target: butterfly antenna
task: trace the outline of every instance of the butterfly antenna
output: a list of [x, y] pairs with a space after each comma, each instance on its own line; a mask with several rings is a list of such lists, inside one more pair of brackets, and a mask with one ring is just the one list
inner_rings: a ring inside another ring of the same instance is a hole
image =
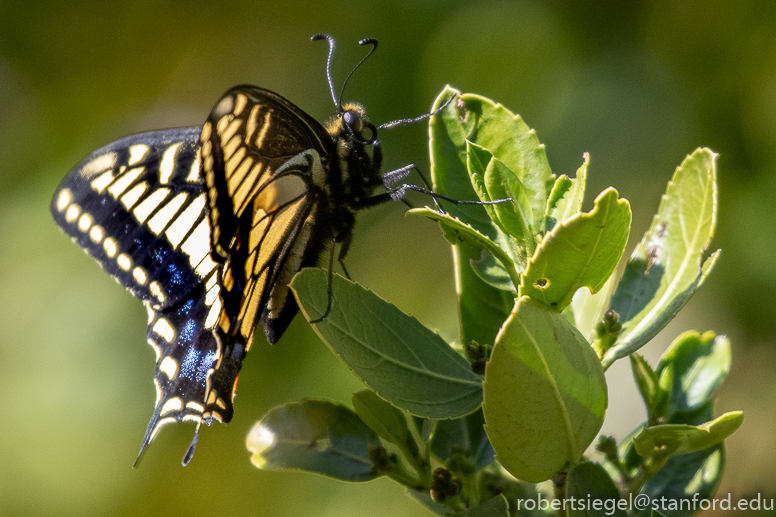
[[353, 74], [361, 65], [376, 49], [378, 45], [378, 41], [374, 38], [364, 38], [357, 43], [362, 46], [367, 45], [372, 45], [371, 49], [367, 53], [355, 66], [350, 72], [346, 78], [342, 86], [337, 104], [339, 106], [341, 106], [341, 101], [347, 84], [349, 80]]
[[341, 107], [335, 93], [331, 72], [331, 64], [333, 55], [336, 45], [334, 38], [328, 34], [320, 33], [312, 36], [311, 41], [327, 40], [329, 46], [329, 50], [327, 60], [326, 73], [331, 95], [337, 111], [340, 111]]
[[377, 127], [378, 130], [385, 129], [417, 122], [430, 118], [437, 114], [446, 108], [456, 97], [456, 95], [453, 95], [442, 105], [436, 109], [429, 113], [416, 117], [396, 120], [386, 123], [382, 124]]

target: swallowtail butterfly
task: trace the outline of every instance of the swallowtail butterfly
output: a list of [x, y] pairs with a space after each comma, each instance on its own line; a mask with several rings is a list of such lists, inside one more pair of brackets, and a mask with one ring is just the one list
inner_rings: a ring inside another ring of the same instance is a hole
[[[257, 86], [234, 86], [217, 103], [202, 126], [150, 132], [121, 139], [94, 151], [68, 174], [55, 193], [50, 207], [56, 223], [122, 285], [145, 304], [149, 315], [147, 340], [156, 353], [156, 405], [141, 446], [141, 455], [163, 426], [171, 422], [194, 421], [198, 429], [182, 463], [191, 461], [201, 423], [230, 422], [237, 378], [257, 324], [262, 324], [269, 343], [277, 342], [298, 310], [287, 284], [302, 267], [315, 265], [327, 244], [340, 244], [339, 259], [346, 255], [357, 211], [403, 195], [404, 186], [375, 194], [375, 190], [405, 177], [412, 165], [380, 176], [382, 156], [375, 126], [369, 122], [361, 105], [340, 103], [333, 91], [330, 69], [334, 40], [325, 34], [312, 37], [329, 41], [327, 75], [337, 113], [323, 125], [282, 96]], [[369, 38], [361, 42], [375, 49], [376, 41]], [[381, 125], [389, 127], [429, 116]]]

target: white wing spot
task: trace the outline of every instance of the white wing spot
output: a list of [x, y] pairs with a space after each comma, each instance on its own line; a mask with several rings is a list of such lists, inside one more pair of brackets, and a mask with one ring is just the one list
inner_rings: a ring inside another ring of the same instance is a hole
[[152, 281], [149, 286], [150, 291], [162, 304], [166, 300], [166, 296], [162, 290], [161, 285], [156, 281]]
[[72, 204], [67, 210], [65, 214], [65, 218], [67, 222], [72, 223], [78, 218], [81, 212], [80, 207], [76, 204]]
[[81, 169], [81, 175], [88, 179], [97, 174], [110, 169], [114, 168], [118, 157], [116, 153], [107, 153], [92, 160]]
[[78, 226], [79, 230], [83, 232], [87, 232], [92, 225], [94, 221], [92, 217], [89, 214], [85, 213], [78, 219]]
[[147, 275], [145, 271], [140, 267], [136, 267], [133, 271], [133, 276], [137, 282], [139, 284], [144, 285], [147, 281]]
[[159, 180], [161, 184], [165, 184], [169, 183], [174, 171], [176, 153], [181, 145], [180, 141], [179, 143], [172, 145], [165, 150], [160, 165], [160, 178]]
[[234, 116], [230, 113], [220, 118], [216, 124], [216, 130], [218, 133], [222, 133], [227, 127], [228, 125], [231, 121], [233, 117]]
[[252, 109], [250, 114], [247, 120], [246, 127], [246, 133], [245, 140], [250, 141], [253, 137], [258, 125], [258, 116], [260, 108], [260, 104], [256, 104]]
[[248, 100], [247, 96], [243, 93], [239, 93], [236, 97], [236, 102], [233, 111], [234, 115], [239, 115], [243, 111], [247, 104]]
[[239, 129], [242, 124], [242, 120], [238, 118], [235, 118], [222, 133], [221, 136], [222, 141], [227, 141], [231, 139], [236, 133]]
[[[246, 157], [234, 173], [227, 185], [231, 195], [233, 194], [236, 186], [244, 184], [244, 179], [249, 169], [253, 166], [254, 162], [251, 157]], [[255, 172], [259, 175], [264, 164], [258, 163], [259, 166]], [[253, 178], [258, 179], [258, 175]]]
[[152, 328], [153, 331], [168, 342], [172, 342], [175, 338], [175, 332], [173, 328], [167, 319], [163, 318], [159, 318], [156, 322]]
[[170, 192], [170, 190], [165, 188], [160, 188], [150, 195], [133, 210], [136, 219], [142, 224], [148, 217], [164, 200]]
[[104, 241], [103, 246], [107, 256], [112, 259], [117, 253], [118, 249], [117, 243], [115, 239], [109, 237]]
[[182, 192], [177, 195], [151, 218], [148, 222], [148, 227], [157, 235], [161, 234], [164, 229], [179, 210], [182, 205], [186, 200], [188, 196], [186, 192]]
[[196, 197], [189, 205], [174, 221], [165, 232], [168, 239], [174, 248], [177, 248], [186, 235], [193, 227], [195, 223], [202, 213], [206, 202], [204, 193]]
[[241, 162], [245, 156], [246, 152], [246, 147], [241, 147], [225, 162], [225, 173], [227, 178], [231, 177], [237, 167]]
[[200, 171], [201, 169], [201, 160], [200, 155], [201, 154], [197, 153], [197, 157], [192, 164], [188, 175], [186, 181], [190, 183], [200, 183], [201, 175]]
[[155, 378], [153, 379], [156, 393], [156, 398], [155, 407], [158, 406], [161, 400], [162, 394], [161, 386], [159, 384], [158, 380]]
[[203, 219], [197, 227], [181, 246], [181, 250], [189, 256], [189, 260], [192, 267], [196, 268], [210, 252], [210, 231], [207, 219]]
[[178, 371], [178, 364], [176, 360], [169, 356], [166, 356], [161, 362], [159, 366], [159, 370], [163, 372], [167, 376], [169, 380], [173, 380], [176, 376]]
[[[242, 138], [238, 135], [236, 135], [223, 146], [223, 155], [224, 159], [228, 161], [235, 152], [242, 142]], [[227, 140], [223, 139], [222, 142]]]
[[121, 197], [121, 202], [126, 208], [128, 210], [132, 208], [146, 190], [148, 187], [148, 183], [142, 182], [134, 187], [128, 192]]
[[112, 170], [108, 170], [92, 181], [91, 185], [93, 189], [99, 193], [102, 193], [105, 188], [112, 182], [114, 178]]
[[195, 269], [198, 275], [203, 278], [207, 276], [210, 272], [214, 270], [217, 266], [216, 264], [208, 254], [196, 267]]
[[[168, 424], [176, 422], [176, 419], [172, 417], [162, 418], [164, 419], [159, 420], [156, 426], [153, 430], [149, 439], [149, 441], [153, 441], [158, 433], [162, 428]], [[167, 404], [164, 405], [167, 406]]]
[[92, 241], [96, 243], [100, 243], [103, 239], [105, 234], [104, 230], [100, 225], [95, 225], [90, 229], [89, 235]]
[[190, 409], [197, 412], [202, 413], [204, 410], [204, 406], [196, 402], [192, 401], [191, 401], [186, 404], [186, 408]]
[[116, 261], [119, 267], [120, 268], [125, 271], [129, 271], [132, 266], [132, 262], [130, 257], [126, 253], [122, 253], [117, 257]]
[[222, 308], [221, 298], [217, 297], [211, 307], [206, 318], [205, 324], [205, 328], [210, 329], [214, 328], [218, 322]]
[[137, 144], [130, 147], [129, 150], [130, 155], [128, 161], [128, 165], [134, 165], [141, 161], [146, 155], [150, 149], [150, 147], [144, 144]]
[[122, 175], [108, 188], [108, 192], [116, 199], [128, 188], [130, 184], [136, 180], [146, 169], [142, 167], [141, 167], [131, 169]]
[[212, 131], [212, 124], [209, 122], [207, 122], [203, 125], [200, 137], [200, 143], [203, 143], [202, 144], [210, 138]]
[[[156, 356], [156, 360], [158, 361], [161, 355], [161, 349], [153, 340], [149, 339], [147, 341], [149, 345], [153, 348], [154, 351]], [[158, 404], [158, 399], [157, 401], [157, 406]]]
[[219, 123], [224, 119], [220, 117], [223, 117], [231, 112], [234, 104], [234, 97], [230, 95], [222, 98], [213, 110], [213, 115], [216, 117], [221, 119]]
[[57, 200], [56, 206], [58, 211], [62, 212], [72, 201], [72, 192], [68, 189], [63, 189], [59, 194]]
[[256, 147], [261, 148], [264, 140], [271, 125], [271, 116], [272, 112], [271, 110], [266, 113], [261, 129], [258, 136], [256, 140]]
[[168, 400], [162, 407], [160, 412], [160, 416], [175, 411], [179, 411], [183, 406], [182, 401], [179, 397], [175, 397]]

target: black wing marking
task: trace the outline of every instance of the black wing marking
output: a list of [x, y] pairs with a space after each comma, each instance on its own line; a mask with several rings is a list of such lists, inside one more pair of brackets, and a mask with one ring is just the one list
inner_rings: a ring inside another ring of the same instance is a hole
[[208, 194], [214, 259], [225, 262], [223, 277], [224, 318], [218, 326], [225, 336], [241, 334], [249, 347], [259, 318], [271, 343], [277, 341], [297, 311], [293, 300], [289, 300], [287, 283], [300, 268], [316, 262], [326, 236], [312, 230], [324, 196], [321, 186], [325, 185], [329, 162], [336, 153], [333, 141], [322, 125], [287, 100], [272, 92], [251, 86], [239, 86], [226, 93], [212, 111], [202, 130], [202, 160]]
[[209, 255], [209, 231], [198, 156], [199, 128], [184, 128], [140, 134], [121, 139], [97, 150], [79, 164], [61, 183], [53, 198], [51, 212], [58, 225], [111, 275], [138, 298], [149, 303], [156, 309], [170, 307], [192, 291], [215, 266]]
[[[213, 331], [222, 312], [219, 281], [220, 267], [210, 258], [210, 231], [199, 157], [199, 127], [145, 133], [121, 139], [95, 151], [66, 177], [54, 195], [50, 210], [59, 226], [121, 284], [144, 302], [149, 314], [147, 337], [157, 356], [154, 380], [157, 396], [154, 412], [143, 440], [141, 455], [163, 426], [171, 422], [186, 421], [209, 424], [214, 420], [228, 422], [232, 416], [232, 395], [245, 347], [234, 337], [222, 336], [232, 354], [226, 358], [220, 357], [219, 340]], [[192, 458], [193, 446], [184, 458], [185, 463]]]
[[249, 207], [260, 190], [274, 180], [274, 172], [292, 157], [309, 150], [314, 150], [325, 159], [332, 150], [324, 146], [330, 139], [323, 126], [289, 101], [273, 92], [250, 85], [233, 87], [216, 104], [203, 127], [201, 138], [203, 167], [208, 194], [214, 255], [224, 261], [228, 258], [239, 217]]
[[151, 443], [163, 426], [175, 422], [195, 421], [197, 426], [192, 444], [184, 457], [183, 464], [188, 464], [193, 454], [201, 424], [210, 425], [214, 419], [227, 424], [233, 417], [232, 399], [244, 355], [244, 344], [232, 337], [225, 343], [231, 354], [219, 360], [219, 343], [213, 331], [205, 325], [210, 308], [207, 302], [207, 285], [203, 283], [191, 293], [190, 297], [165, 310], [155, 311], [148, 306], [149, 318], [147, 340], [156, 352], [157, 364], [154, 379], [156, 398], [154, 412], [147, 428], [136, 464], [138, 464], [146, 447]]
[[[225, 268], [232, 282], [224, 282], [222, 293], [225, 312], [230, 315], [236, 314], [230, 323], [243, 336], [251, 335], [259, 317], [263, 325], [269, 342], [274, 343], [279, 339], [297, 311], [293, 298], [289, 296], [288, 284], [297, 270], [316, 263], [323, 241], [323, 234], [313, 230], [318, 199], [311, 178], [321, 166], [317, 153], [309, 151], [297, 156], [278, 169], [275, 179], [256, 198], [253, 212], [244, 214], [239, 225], [239, 237], [231, 251], [230, 261]], [[265, 193], [272, 198], [273, 202], [266, 202]]]

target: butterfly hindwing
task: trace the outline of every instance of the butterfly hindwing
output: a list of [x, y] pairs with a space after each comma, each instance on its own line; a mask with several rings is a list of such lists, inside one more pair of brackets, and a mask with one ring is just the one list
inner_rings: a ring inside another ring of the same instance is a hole
[[214, 334], [204, 325], [209, 308], [205, 302], [204, 283], [192, 292], [191, 296], [172, 307], [157, 311], [147, 307], [149, 314], [147, 338], [156, 353], [157, 364], [154, 379], [156, 398], [154, 412], [144, 438], [142, 448], [146, 447], [165, 424], [177, 421], [188, 421], [201, 422], [204, 414], [208, 378], [214, 365], [218, 347]]

